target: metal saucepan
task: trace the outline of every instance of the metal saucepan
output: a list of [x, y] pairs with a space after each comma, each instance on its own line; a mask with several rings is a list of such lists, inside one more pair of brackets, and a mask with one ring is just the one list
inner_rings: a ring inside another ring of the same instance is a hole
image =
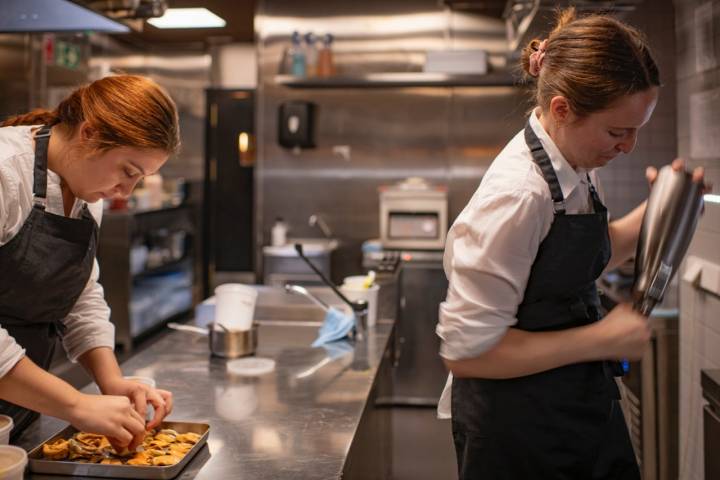
[[172, 322], [166, 324], [170, 329], [208, 336], [210, 352], [213, 355], [224, 358], [236, 358], [254, 354], [257, 346], [257, 325], [253, 325], [250, 330], [229, 330], [221, 324], [217, 324], [219, 328], [215, 328], [215, 324], [211, 323], [207, 328], [185, 325]]

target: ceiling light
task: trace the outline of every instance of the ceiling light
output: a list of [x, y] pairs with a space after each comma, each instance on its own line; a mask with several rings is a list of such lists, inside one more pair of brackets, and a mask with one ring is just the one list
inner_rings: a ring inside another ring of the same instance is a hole
[[157, 18], [153, 18], [146, 20], [155, 27], [165, 29], [196, 28], [220, 28], [226, 26], [226, 21], [209, 10], [205, 8], [168, 8], [163, 16]]

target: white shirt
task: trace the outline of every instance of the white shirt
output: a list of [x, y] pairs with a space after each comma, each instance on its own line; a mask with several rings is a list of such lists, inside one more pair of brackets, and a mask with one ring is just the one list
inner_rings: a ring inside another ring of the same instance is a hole
[[[520, 131], [506, 146], [492, 163], [470, 201], [454, 222], [447, 236], [444, 258], [444, 269], [449, 282], [447, 298], [440, 306], [436, 333], [441, 339], [440, 356], [450, 360], [473, 358], [492, 348], [517, 321], [516, 317], [539, 246], [548, 233], [554, 218], [553, 203], [549, 188], [539, 168], [534, 162], [524, 137], [524, 131]], [[553, 165], [565, 200], [566, 214], [591, 213], [593, 209], [585, 170], [572, 168], [544, 129], [535, 113], [530, 115], [530, 125], [540, 140]], [[438, 405], [438, 417], [450, 418], [450, 375]], [[602, 200], [603, 195], [595, 173], [591, 171], [590, 176]]]
[[[0, 128], [0, 245], [4, 245], [17, 234], [29, 215], [33, 206], [33, 178], [34, 156], [31, 126], [26, 126]], [[63, 321], [68, 328], [62, 341], [69, 358], [74, 362], [81, 355], [91, 349], [103, 346], [114, 348], [114, 325], [109, 321], [110, 310], [105, 300], [102, 286], [98, 283], [99, 269], [96, 259], [88, 283], [70, 313]], [[23, 356], [25, 352], [0, 324], [0, 377], [4, 376]], [[47, 182], [47, 212], [64, 216], [63, 202], [59, 176], [48, 169]], [[87, 205], [99, 225], [102, 215], [102, 201]], [[69, 217], [78, 218], [84, 202], [77, 199]]]

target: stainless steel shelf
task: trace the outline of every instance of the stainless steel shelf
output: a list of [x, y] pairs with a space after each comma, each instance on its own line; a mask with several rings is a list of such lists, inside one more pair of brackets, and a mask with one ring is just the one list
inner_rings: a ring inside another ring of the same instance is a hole
[[[106, 299], [112, 312], [111, 319], [116, 328], [115, 341], [127, 352], [132, 351], [133, 341], [150, 325], [133, 326], [131, 303], [139, 291], [136, 283], [149, 278], [151, 274], [159, 274], [177, 270], [189, 272], [190, 277], [195, 278], [194, 263], [196, 230], [194, 222], [193, 211], [189, 204], [176, 207], [138, 211], [128, 210], [107, 212], [103, 217], [97, 256], [100, 270], [100, 283], [104, 286]], [[134, 274], [131, 270], [131, 251], [136, 241], [147, 242], [147, 235], [162, 230], [173, 232], [185, 232], [186, 236], [183, 259]], [[159, 317], [156, 326], [168, 319]], [[192, 287], [188, 287], [191, 298], [193, 294]]]
[[486, 74], [454, 74], [419, 72], [391, 72], [389, 73], [374, 73], [351, 75], [345, 75], [323, 78], [306, 78], [289, 75], [278, 75], [274, 77], [275, 84], [290, 88], [305, 89], [360, 88], [437, 87], [480, 87], [517, 86], [521, 84], [521, 80], [508, 72], [493, 72]]

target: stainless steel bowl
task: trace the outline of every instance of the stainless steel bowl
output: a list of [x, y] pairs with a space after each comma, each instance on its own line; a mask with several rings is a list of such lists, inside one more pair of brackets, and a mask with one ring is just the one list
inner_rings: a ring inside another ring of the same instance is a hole
[[209, 345], [212, 355], [224, 358], [236, 358], [255, 354], [258, 336], [257, 333], [258, 327], [254, 323], [250, 330], [241, 331], [237, 330], [215, 329], [214, 325], [210, 325], [208, 330], [209, 334]]
[[167, 326], [172, 329], [207, 336], [209, 348], [212, 355], [224, 358], [235, 358], [252, 355], [256, 352], [258, 337], [258, 328], [257, 324], [253, 324], [250, 330], [229, 330], [218, 323], [219, 328], [215, 328], [214, 322], [205, 328], [171, 322]]

